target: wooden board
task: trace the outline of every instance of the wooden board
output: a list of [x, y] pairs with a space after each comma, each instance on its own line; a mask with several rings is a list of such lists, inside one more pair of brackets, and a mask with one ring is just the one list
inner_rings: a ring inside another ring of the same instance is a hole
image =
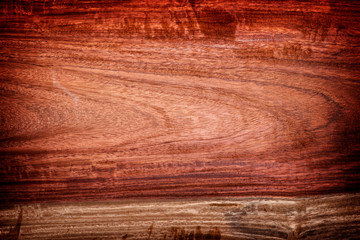
[[13, 237], [20, 233], [22, 239], [164, 239], [179, 240], [260, 239], [357, 239], [360, 233], [360, 195], [356, 194], [344, 196], [329, 196], [325, 197], [289, 199], [279, 198], [246, 198], [199, 200], [190, 199], [182, 200], [145, 200], [93, 202], [30, 204], [3, 209], [0, 221], [3, 225], [0, 230], [6, 233], [2, 237]]
[[[360, 6], [358, 1], [305, 1], [295, 0], [281, 1], [219, 0], [87, 1], [79, 0], [53, 1], [39, 0], [35, 1], [5, 0], [0, 5], [0, 205], [6, 208], [42, 203], [66, 202], [127, 201], [131, 199], [156, 202], [173, 199], [171, 204], [186, 204], [187, 199], [198, 199], [200, 205], [213, 199], [251, 198], [250, 202], [265, 197], [295, 201], [303, 197], [323, 196], [346, 197], [359, 192], [360, 176], [360, 113], [359, 62]], [[203, 226], [210, 232], [210, 225]]]

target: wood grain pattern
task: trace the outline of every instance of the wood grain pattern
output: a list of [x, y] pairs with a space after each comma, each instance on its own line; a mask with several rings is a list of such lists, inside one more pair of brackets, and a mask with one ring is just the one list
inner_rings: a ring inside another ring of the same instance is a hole
[[10, 236], [9, 232], [16, 232], [12, 229], [18, 229], [21, 239], [148, 239], [194, 240], [245, 239], [286, 239], [290, 240], [303, 239], [358, 239], [360, 232], [360, 194], [350, 194], [342, 196], [331, 196], [311, 198], [284, 199], [280, 198], [251, 198], [196, 200], [165, 200], [88, 202], [84, 203], [31, 204], [14, 206], [3, 209], [0, 220], [3, 224], [0, 229], [4, 236]]
[[0, 200], [1, 204], [35, 202], [99, 200], [129, 198], [160, 198], [228, 196], [304, 196], [324, 194], [358, 192], [359, 177], [359, 103], [360, 99], [359, 76], [359, 5], [357, 1], [224, 1], [68, 1], [2, 1], [0, 45], [1, 133]]

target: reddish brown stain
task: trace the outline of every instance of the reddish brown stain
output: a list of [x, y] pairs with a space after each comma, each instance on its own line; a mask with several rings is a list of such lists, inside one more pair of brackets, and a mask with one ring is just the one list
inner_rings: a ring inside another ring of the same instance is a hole
[[229, 13], [225, 10], [221, 8], [214, 8], [206, 7], [200, 11], [196, 13], [199, 25], [202, 32], [206, 37], [215, 38], [228, 38], [233, 39], [235, 38], [235, 34], [237, 23], [235, 16]]

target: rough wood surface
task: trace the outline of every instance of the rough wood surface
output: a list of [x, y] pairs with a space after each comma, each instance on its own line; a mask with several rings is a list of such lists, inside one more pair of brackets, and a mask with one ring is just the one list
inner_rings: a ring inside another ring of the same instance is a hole
[[289, 199], [275, 198], [254, 198], [228, 199], [196, 200], [173, 200], [117, 201], [77, 203], [33, 204], [13, 206], [1, 210], [0, 221], [0, 231], [4, 238], [18, 236], [22, 239], [143, 239], [192, 240], [249, 239], [286, 239], [290, 240], [303, 239], [357, 239], [360, 235], [360, 194], [352, 195]]

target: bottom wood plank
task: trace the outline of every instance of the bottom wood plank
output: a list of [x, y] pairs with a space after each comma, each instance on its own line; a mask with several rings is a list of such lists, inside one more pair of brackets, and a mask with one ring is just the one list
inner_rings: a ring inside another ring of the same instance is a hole
[[287, 199], [283, 198], [258, 198], [216, 199], [191, 200], [187, 199], [169, 200], [140, 200], [72, 203], [48, 203], [6, 206], [2, 206], [0, 213], [0, 230], [2, 239], [163, 239], [197, 239], [339, 239], [360, 239], [360, 194], [341, 195], [306, 198]]

